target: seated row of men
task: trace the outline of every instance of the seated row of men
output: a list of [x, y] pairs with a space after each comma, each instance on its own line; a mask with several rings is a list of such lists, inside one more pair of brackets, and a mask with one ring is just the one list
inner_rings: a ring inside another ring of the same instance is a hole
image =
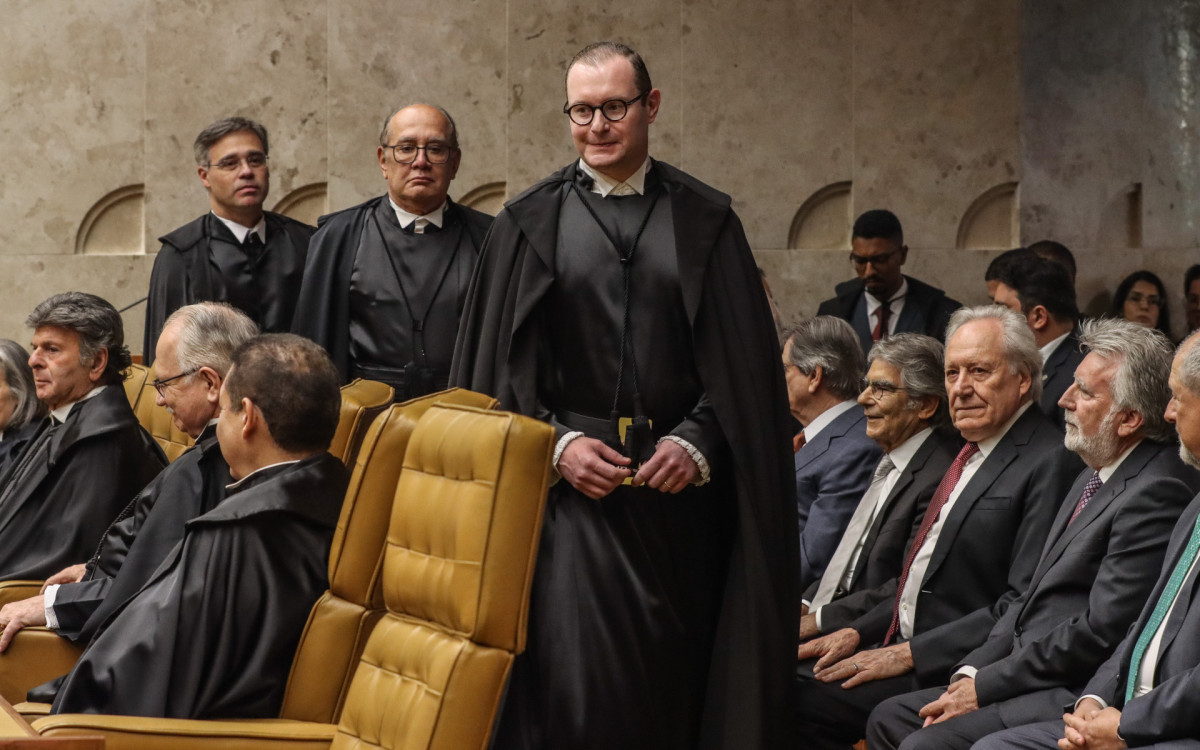
[[177, 717], [264, 717], [277, 715], [295, 648], [312, 605], [326, 588], [329, 549], [348, 479], [347, 469], [327, 452], [340, 412], [339, 376], [323, 349], [292, 333], [261, 335], [247, 315], [222, 302], [182, 306], [167, 319], [157, 343], [157, 402], [171, 412], [176, 427], [195, 439], [195, 445], [171, 464], [137, 422], [121, 384], [129, 360], [119, 315], [106, 300], [72, 291], [49, 298], [26, 321], [33, 330], [32, 366], [37, 396], [50, 410], [1, 480], [0, 579], [46, 579], [42, 594], [0, 609], [0, 651], [6, 650], [23, 627], [42, 624], [86, 649], [70, 673], [30, 691], [31, 699], [53, 703], [53, 712], [94, 712]]
[[1200, 607], [1192, 608], [1200, 505], [1200, 410], [1200, 338], [1188, 338], [1177, 351], [1159, 331], [1121, 320], [1088, 320], [1075, 333], [1084, 353], [1057, 405], [1064, 411], [1065, 439], [1038, 405], [1044, 364], [1027, 317], [998, 305], [958, 310], [950, 319], [945, 348], [929, 337], [906, 333], [882, 339], [870, 350], [867, 370], [853, 329], [840, 319], [818, 316], [785, 334], [784, 363], [792, 412], [804, 426], [796, 451], [802, 580], [804, 587], [795, 699], [797, 740], [805, 747], [848, 748], [865, 736], [869, 748], [971, 748], [1033, 747], [1096, 748], [1181, 741], [1195, 735], [1200, 655], [1191, 632], [1200, 620]]

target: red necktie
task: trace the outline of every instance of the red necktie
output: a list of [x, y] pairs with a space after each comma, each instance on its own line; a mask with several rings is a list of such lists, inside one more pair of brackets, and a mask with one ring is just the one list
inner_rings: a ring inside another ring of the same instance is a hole
[[802, 431], [793, 436], [793, 452], [796, 453], [805, 445], [806, 441], [804, 432]]
[[878, 322], [872, 334], [873, 341], [878, 341], [883, 338], [885, 338], [889, 335], [889, 331], [888, 327], [890, 315], [890, 302], [884, 302], [876, 311], [878, 318]]
[[1086, 484], [1081, 496], [1068, 522], [1069, 526], [1086, 507], [1094, 495], [1101, 487], [1103, 483], [1099, 477], [1096, 471]]
[[968, 442], [963, 447], [939, 484], [923, 518], [906, 559], [898, 584], [892, 620], [882, 645], [888, 645], [898, 633], [901, 598], [914, 560], [941, 511], [960, 479], [966, 463], [979, 449], [976, 443]]

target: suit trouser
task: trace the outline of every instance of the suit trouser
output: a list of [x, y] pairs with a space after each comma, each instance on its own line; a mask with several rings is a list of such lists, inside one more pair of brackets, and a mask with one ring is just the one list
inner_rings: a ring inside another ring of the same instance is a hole
[[867, 719], [873, 709], [887, 698], [914, 691], [919, 687], [914, 673], [865, 683], [848, 690], [842, 688], [840, 682], [826, 683], [817, 680], [812, 673], [813, 659], [798, 664], [796, 676], [796, 723], [798, 746], [811, 750], [847, 750], [864, 737]]
[[[973, 745], [972, 750], [1057, 750], [1057, 740], [1063, 737], [1064, 724], [1061, 719], [1030, 724], [991, 734]], [[1143, 746], [1149, 750], [1197, 750], [1200, 746], [1200, 741], [1192, 739], [1179, 739]]]
[[871, 713], [866, 730], [867, 747], [871, 750], [935, 750], [967, 750], [978, 740], [992, 733], [1006, 729], [997, 705], [988, 705], [969, 713], [923, 728], [923, 720], [919, 715], [920, 709], [944, 694], [945, 686], [917, 691], [885, 700]]

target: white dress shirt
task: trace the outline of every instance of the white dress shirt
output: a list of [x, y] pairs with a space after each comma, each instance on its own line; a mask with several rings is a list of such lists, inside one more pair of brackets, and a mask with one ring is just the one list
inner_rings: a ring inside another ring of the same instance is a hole
[[248, 234], [252, 231], [256, 233], [261, 241], [265, 244], [267, 239], [265, 216], [261, 217], [257, 224], [253, 227], [247, 227], [213, 213], [213, 216], [216, 218], [230, 230], [239, 243], [244, 243]]
[[640, 195], [644, 194], [645, 180], [650, 163], [649, 156], [640, 166], [626, 181], [616, 181], [590, 167], [581, 157], [578, 163], [578, 168], [594, 180], [590, 192], [599, 194], [603, 197], [631, 195], [635, 194]]
[[835, 420], [844, 413], [852, 408], [856, 405], [856, 401], [852, 400], [846, 400], [831, 407], [816, 417], [804, 428], [803, 432], [806, 444], [813, 441], [818, 435], [822, 431]]
[[1066, 339], [1070, 334], [1070, 330], [1048, 343], [1039, 349], [1044, 366], [1049, 358]]
[[[888, 336], [893, 335], [896, 330], [897, 322], [904, 307], [908, 288], [907, 278], [902, 277], [902, 282], [899, 288], [890, 298], [888, 303], [890, 314], [888, 325]], [[864, 297], [866, 304], [866, 310], [869, 329], [873, 332], [878, 322], [876, 314], [883, 302], [868, 291], [864, 291]]]
[[412, 231], [416, 234], [423, 234], [426, 227], [432, 224], [440, 229], [443, 225], [446, 201], [432, 212], [424, 215], [418, 215], [407, 211], [394, 202], [389, 195], [389, 203], [393, 209], [401, 228], [407, 228], [415, 223]]

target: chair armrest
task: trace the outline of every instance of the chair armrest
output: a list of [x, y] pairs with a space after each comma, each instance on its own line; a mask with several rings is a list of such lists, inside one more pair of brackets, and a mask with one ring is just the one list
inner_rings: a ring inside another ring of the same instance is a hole
[[9, 580], [0, 582], [0, 607], [11, 602], [23, 600], [38, 595], [44, 582], [36, 580]]
[[104, 735], [106, 750], [209, 750], [216, 747], [228, 750], [327, 750], [337, 731], [336, 725], [293, 721], [281, 719], [200, 721], [194, 720], [82, 714], [60, 714], [37, 718], [32, 723], [33, 729], [43, 736], [56, 737], [87, 735]]
[[71, 670], [84, 648], [83, 644], [75, 644], [44, 627], [26, 627], [16, 635], [6, 651], [0, 655], [0, 695], [12, 705], [25, 701], [28, 690], [47, 681], [66, 674]]

